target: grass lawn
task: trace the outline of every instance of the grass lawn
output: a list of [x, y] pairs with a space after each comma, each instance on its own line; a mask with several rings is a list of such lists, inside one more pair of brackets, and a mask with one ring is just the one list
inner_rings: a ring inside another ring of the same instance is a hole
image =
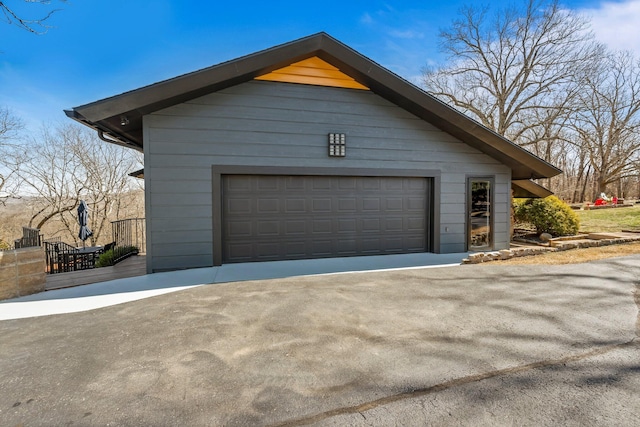
[[624, 229], [636, 230], [640, 230], [640, 205], [637, 204], [632, 207], [617, 208], [593, 210], [586, 210], [576, 211], [580, 219], [580, 232], [618, 232]]
[[[539, 255], [516, 258], [497, 262], [501, 263], [518, 264], [558, 264], [579, 263], [640, 253], [640, 242], [571, 250], [557, 252], [550, 252]], [[619, 232], [623, 230], [640, 230], [640, 204], [632, 207], [575, 211], [580, 219], [580, 232]]]
[[507, 260], [502, 260], [486, 263], [488, 265], [495, 263], [502, 263], [516, 265], [537, 265], [541, 264], [552, 265], [581, 263], [609, 258], [640, 254], [640, 242], [618, 244], [609, 246], [575, 249], [557, 252], [549, 252], [533, 256], [518, 257]]

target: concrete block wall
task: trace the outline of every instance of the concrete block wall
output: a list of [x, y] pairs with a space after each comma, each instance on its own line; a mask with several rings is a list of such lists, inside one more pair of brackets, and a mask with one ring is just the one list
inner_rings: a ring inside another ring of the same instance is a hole
[[45, 254], [43, 248], [39, 247], [31, 247], [8, 251], [0, 251], [0, 300], [18, 297], [40, 292], [45, 291], [46, 273]]

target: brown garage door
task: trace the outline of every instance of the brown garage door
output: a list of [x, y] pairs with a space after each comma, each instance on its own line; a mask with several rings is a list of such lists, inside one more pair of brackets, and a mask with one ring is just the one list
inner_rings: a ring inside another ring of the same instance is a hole
[[282, 260], [423, 252], [428, 250], [430, 178], [398, 177], [287, 176], [263, 175], [224, 175], [222, 179], [223, 187], [222, 221], [223, 237], [223, 262]]

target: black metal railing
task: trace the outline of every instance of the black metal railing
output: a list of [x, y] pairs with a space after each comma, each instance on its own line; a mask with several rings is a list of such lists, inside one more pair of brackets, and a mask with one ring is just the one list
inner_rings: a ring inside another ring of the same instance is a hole
[[40, 234], [40, 230], [28, 227], [23, 227], [23, 237], [14, 240], [12, 244], [6, 241], [6, 245], [0, 245], [0, 251], [7, 251], [16, 249], [41, 246], [42, 239], [43, 235]]
[[114, 248], [137, 248], [137, 252], [142, 253], [146, 253], [145, 218], [131, 218], [129, 219], [118, 220], [112, 222], [112, 235], [114, 244]]
[[14, 245], [15, 249], [25, 248], [30, 247], [37, 247], [41, 246], [42, 240], [42, 236], [39, 229], [31, 228], [27, 227], [23, 227], [23, 235], [21, 238], [14, 240]]
[[90, 269], [95, 268], [96, 262], [99, 256], [103, 251], [103, 247], [91, 247], [77, 248], [64, 242], [52, 240], [43, 241], [43, 245], [45, 249], [46, 271], [49, 274], [53, 274]]
[[75, 267], [72, 254], [78, 251], [76, 248], [63, 242], [58, 242], [46, 241], [44, 242], [46, 264], [47, 268], [47, 273], [52, 274], [74, 271]]
[[118, 258], [116, 262], [133, 254], [146, 253], [145, 218], [131, 218], [112, 222], [112, 230], [113, 242], [101, 246], [77, 248], [64, 242], [58, 237], [43, 239], [39, 229], [23, 227], [23, 237], [14, 240], [12, 249], [44, 246], [46, 263], [46, 273], [53, 274], [94, 268], [100, 255], [110, 249], [118, 249]]

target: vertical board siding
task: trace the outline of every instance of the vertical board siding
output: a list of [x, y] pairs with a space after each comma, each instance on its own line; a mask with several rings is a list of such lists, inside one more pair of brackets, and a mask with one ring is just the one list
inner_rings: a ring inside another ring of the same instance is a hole
[[[147, 191], [148, 269], [152, 271], [213, 265], [213, 245], [204, 243], [212, 239], [211, 165], [219, 165], [436, 170], [441, 172], [441, 185], [436, 189], [442, 202], [436, 233], [441, 232], [441, 242], [435, 252], [461, 252], [465, 250], [465, 222], [466, 176], [495, 176], [496, 213], [508, 213], [510, 169], [489, 157], [370, 91], [259, 81], [251, 81], [144, 116], [145, 182]], [[347, 157], [330, 159], [327, 154], [327, 133], [345, 133], [347, 140]], [[494, 225], [496, 246], [508, 246], [509, 223], [501, 220]], [[194, 232], [202, 237], [192, 242]], [[181, 236], [179, 230], [189, 230]]]

